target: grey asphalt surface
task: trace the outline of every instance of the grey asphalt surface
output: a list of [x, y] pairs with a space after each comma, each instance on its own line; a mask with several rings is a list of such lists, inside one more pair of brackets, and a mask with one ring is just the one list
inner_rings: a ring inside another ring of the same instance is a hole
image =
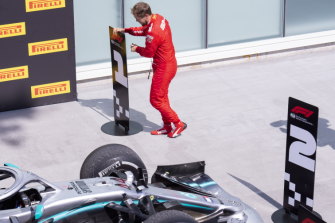
[[144, 126], [144, 131], [132, 136], [111, 136], [101, 132], [101, 126], [113, 119], [113, 92], [111, 80], [92, 81], [78, 84], [78, 101], [0, 113], [0, 162], [14, 163], [24, 169], [29, 170], [52, 182], [78, 179], [81, 165], [87, 155], [96, 148], [105, 144], [114, 143], [124, 144], [135, 150], [146, 164], [150, 175], [155, 171], [156, 166], [206, 160], [206, 172], [228, 192], [239, 197], [259, 212], [266, 223], [274, 222], [276, 211], [281, 208], [283, 197], [285, 148], [286, 144], [286, 127], [288, 96], [293, 97], [319, 107], [319, 123], [314, 210], [323, 216], [325, 221], [332, 222], [335, 217], [334, 207], [335, 201], [335, 80], [335, 46], [328, 46], [308, 50], [257, 57], [253, 57], [235, 62], [224, 62], [207, 65], [199, 65], [180, 69], [170, 88], [170, 98], [172, 106], [177, 112], [182, 120], [188, 124], [188, 128], [179, 138], [171, 139], [164, 136], [152, 136], [148, 133], [162, 124], [159, 113], [151, 107], [148, 99], [151, 80], [147, 80], [147, 74], [132, 75], [129, 79], [130, 91], [131, 120], [138, 122]]

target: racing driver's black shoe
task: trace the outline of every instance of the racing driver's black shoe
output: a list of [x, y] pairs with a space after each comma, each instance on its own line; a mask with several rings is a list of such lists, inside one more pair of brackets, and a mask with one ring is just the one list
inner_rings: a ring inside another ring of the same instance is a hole
[[187, 128], [187, 124], [183, 122], [180, 121], [179, 123], [175, 124], [175, 128], [169, 133], [168, 132], [168, 137], [173, 138], [175, 138], [181, 135], [181, 132], [185, 130]]

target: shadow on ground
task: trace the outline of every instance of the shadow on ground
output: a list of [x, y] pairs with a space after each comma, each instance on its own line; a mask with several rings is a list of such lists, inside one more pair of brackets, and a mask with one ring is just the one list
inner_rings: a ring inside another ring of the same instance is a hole
[[[78, 102], [83, 106], [88, 107], [92, 109], [96, 112], [110, 121], [114, 120], [114, 104], [112, 99], [94, 99], [88, 100], [82, 99], [78, 99]], [[146, 115], [136, 110], [130, 108], [130, 120], [133, 121], [140, 123], [143, 127], [143, 131], [145, 132], [149, 132], [153, 130], [158, 129], [160, 126], [150, 121], [146, 118]]]
[[9, 146], [13, 147], [17, 147], [21, 145], [21, 144], [24, 140], [24, 136], [20, 134], [21, 127], [20, 125], [16, 123], [18, 118], [19, 119], [32, 119], [34, 115], [34, 111], [33, 110], [28, 108], [29, 109], [23, 109], [5, 112], [1, 112], [0, 115], [0, 138], [1, 142]]
[[[331, 124], [330, 123], [327, 119], [321, 118], [319, 118], [318, 123], [318, 131], [317, 146], [320, 147], [324, 147], [328, 145], [333, 149], [335, 150], [335, 130], [330, 128]], [[270, 124], [272, 127], [279, 128], [280, 131], [286, 134], [287, 132], [287, 121], [281, 120], [280, 120], [270, 123]]]
[[275, 207], [279, 209], [283, 207], [282, 206], [279, 202], [276, 201], [268, 195], [252, 184], [233, 175], [229, 173], [228, 173], [229, 175], [242, 184], [248, 188], [262, 198]]
[[248, 188], [266, 201], [273, 206], [278, 209], [278, 210], [273, 213], [271, 217], [272, 221], [275, 223], [297, 223], [296, 219], [292, 218], [292, 216], [287, 214], [280, 203], [278, 202], [262, 191], [254, 185], [248, 182], [233, 175], [228, 173], [229, 175]]
[[271, 217], [272, 221], [275, 223], [297, 223], [297, 216], [287, 214], [280, 203], [275, 200], [268, 195], [252, 184], [233, 175], [228, 173], [229, 175], [248, 188], [266, 201], [273, 206], [278, 209], [278, 210], [273, 213]]

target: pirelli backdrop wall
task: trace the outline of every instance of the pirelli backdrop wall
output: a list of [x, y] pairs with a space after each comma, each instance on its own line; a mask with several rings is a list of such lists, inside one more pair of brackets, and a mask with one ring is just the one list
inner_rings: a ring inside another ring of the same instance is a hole
[[76, 100], [76, 75], [75, 64], [74, 33], [73, 0], [0, 0], [0, 111], [4, 111]]

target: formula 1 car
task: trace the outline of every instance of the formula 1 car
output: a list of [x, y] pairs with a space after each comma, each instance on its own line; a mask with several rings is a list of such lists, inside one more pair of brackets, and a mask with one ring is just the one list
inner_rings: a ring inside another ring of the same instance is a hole
[[149, 185], [147, 171], [143, 162], [135, 152], [126, 146], [118, 144], [110, 144], [98, 148], [87, 157], [82, 166], [79, 180], [56, 183], [51, 183], [30, 172], [20, 169], [14, 165], [6, 164], [0, 168], [0, 223], [37, 222], [41, 223], [62, 222], [88, 223], [97, 222], [124, 223], [125, 222], [134, 223], [138, 222], [151, 223], [182, 222], [186, 223], [201, 222], [244, 223], [263, 223], [257, 212], [237, 198], [228, 194], [205, 173], [205, 162], [198, 162], [166, 166], [158, 166]]

